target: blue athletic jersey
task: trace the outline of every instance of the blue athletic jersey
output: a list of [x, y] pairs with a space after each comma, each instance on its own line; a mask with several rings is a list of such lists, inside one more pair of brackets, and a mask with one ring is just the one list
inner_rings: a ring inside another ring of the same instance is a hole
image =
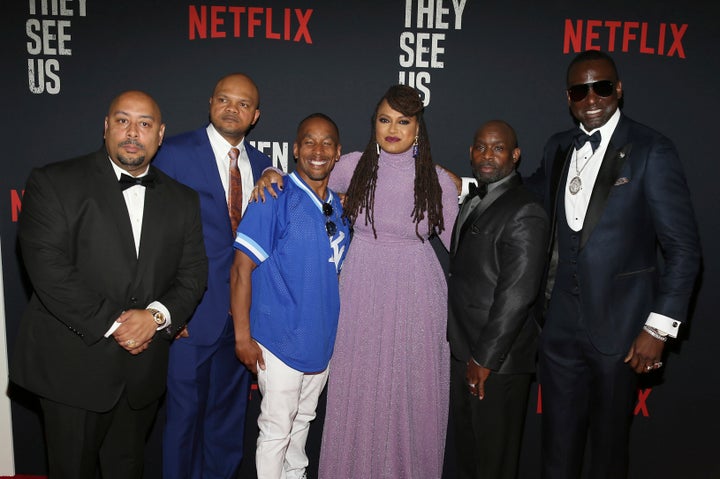
[[[327, 367], [333, 351], [339, 314], [339, 298], [338, 275], [349, 244], [349, 227], [342, 218], [342, 207], [337, 196], [328, 188], [326, 202], [331, 204], [333, 212], [328, 218], [323, 212], [323, 204], [314, 192], [294, 171], [286, 177], [285, 187], [276, 200], [267, 194], [265, 203], [257, 202], [249, 205], [238, 228], [234, 247], [247, 255], [258, 265], [252, 275], [252, 301], [250, 315], [251, 336], [293, 369], [304, 372], [319, 372]], [[336, 225], [336, 232], [330, 238], [326, 224], [329, 220]]]

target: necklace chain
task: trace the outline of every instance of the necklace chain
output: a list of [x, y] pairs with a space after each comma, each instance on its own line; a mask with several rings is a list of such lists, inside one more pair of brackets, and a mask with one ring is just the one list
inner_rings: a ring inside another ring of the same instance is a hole
[[592, 157], [594, 153], [587, 159], [585, 163], [582, 167], [578, 169], [578, 156], [576, 152], [575, 159], [575, 166], [576, 174], [571, 180], [569, 184], [569, 192], [573, 195], [577, 194], [582, 188], [582, 181], [580, 175], [590, 162]]

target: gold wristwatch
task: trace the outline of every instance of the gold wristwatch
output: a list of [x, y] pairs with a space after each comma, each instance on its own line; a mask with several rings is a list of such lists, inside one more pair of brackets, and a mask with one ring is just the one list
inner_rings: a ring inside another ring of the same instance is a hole
[[162, 326], [166, 323], [166, 319], [164, 314], [160, 311], [156, 309], [151, 308], [147, 308], [147, 309], [151, 314], [154, 321], [159, 327]]

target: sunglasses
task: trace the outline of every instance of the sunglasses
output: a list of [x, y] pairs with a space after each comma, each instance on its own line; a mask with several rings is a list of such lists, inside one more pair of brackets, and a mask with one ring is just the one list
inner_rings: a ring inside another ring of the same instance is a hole
[[334, 222], [329, 219], [333, 214], [334, 211], [332, 205], [329, 203], [323, 203], [322, 207], [323, 213], [327, 218], [325, 225], [326, 231], [328, 236], [331, 237], [337, 233], [337, 226]]
[[607, 80], [603, 80], [590, 83], [573, 85], [566, 90], [571, 101], [578, 102], [586, 98], [591, 88], [595, 93], [597, 95], [601, 97], [608, 97], [612, 95], [615, 90], [614, 82]]

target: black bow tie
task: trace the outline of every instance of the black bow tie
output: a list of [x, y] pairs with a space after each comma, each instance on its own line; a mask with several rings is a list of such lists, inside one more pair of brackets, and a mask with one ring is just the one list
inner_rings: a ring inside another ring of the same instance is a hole
[[156, 177], [154, 173], [151, 172], [146, 175], [142, 177], [135, 177], [122, 173], [119, 181], [122, 191], [133, 186], [139, 185], [151, 188], [154, 187]]
[[578, 133], [573, 140], [574, 146], [576, 150], [580, 150], [587, 142], [590, 142], [593, 153], [599, 147], [601, 140], [601, 135], [599, 130], [591, 135], [586, 134], [583, 132]]
[[469, 193], [467, 197], [468, 199], [472, 199], [473, 197], [478, 196], [481, 200], [486, 196], [488, 189], [487, 183], [481, 183], [479, 186], [474, 183], [469, 183]]

